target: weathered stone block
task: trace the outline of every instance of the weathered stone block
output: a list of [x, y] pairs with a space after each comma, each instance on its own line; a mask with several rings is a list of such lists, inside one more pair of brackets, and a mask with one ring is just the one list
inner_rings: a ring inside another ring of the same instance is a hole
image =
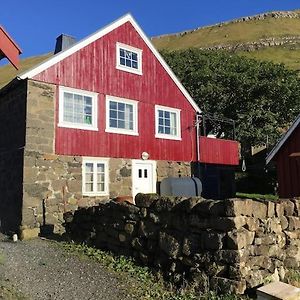
[[210, 285], [211, 289], [216, 291], [219, 293], [225, 294], [227, 293], [242, 294], [245, 292], [246, 288], [246, 284], [245, 280], [237, 281], [231, 280], [226, 278], [218, 277], [212, 277], [210, 281]]
[[253, 211], [252, 212], [252, 216], [257, 217], [255, 218], [265, 219], [267, 216], [267, 210], [268, 208], [265, 202], [255, 201], [252, 202], [252, 207]]
[[229, 249], [241, 249], [247, 247], [247, 246], [252, 244], [254, 239], [255, 233], [247, 230], [243, 228], [240, 228], [242, 229], [232, 231], [227, 234], [226, 244]]
[[136, 206], [141, 207], [149, 208], [147, 207], [149, 207], [159, 199], [159, 195], [155, 194], [144, 194], [140, 193], [135, 196], [135, 202]]
[[234, 199], [229, 199], [224, 201], [225, 209], [225, 215], [231, 217], [242, 216], [240, 215], [248, 216], [252, 216], [253, 210], [252, 206], [253, 202], [254, 201], [249, 199], [241, 200], [243, 199], [232, 198]]
[[236, 217], [218, 217], [211, 219], [211, 228], [222, 231], [227, 232], [227, 231], [231, 231], [235, 229], [239, 229], [243, 227], [246, 223], [247, 219], [245, 216], [240, 216]]
[[39, 236], [40, 232], [40, 228], [25, 228], [20, 230], [20, 239], [23, 240], [27, 240], [31, 239], [36, 238]]
[[225, 235], [225, 234], [218, 233], [214, 232], [210, 232], [204, 231], [201, 235], [201, 243], [202, 249], [213, 250], [217, 250], [222, 249], [223, 245], [223, 239]]
[[288, 230], [291, 231], [300, 229], [300, 217], [288, 217]]
[[161, 232], [159, 236], [159, 245], [162, 250], [169, 256], [173, 258], [175, 258], [180, 254], [181, 250], [180, 242], [173, 236], [165, 232]]
[[197, 251], [201, 249], [201, 235], [199, 234], [193, 234], [183, 239], [182, 252], [183, 254], [188, 256], [193, 255], [193, 254], [199, 252]]
[[245, 228], [250, 231], [257, 231], [260, 225], [259, 219], [252, 217], [247, 217], [246, 220]]
[[275, 209], [277, 218], [278, 217], [280, 217], [284, 215], [287, 216], [293, 216], [294, 212], [294, 209], [295, 205], [292, 201], [288, 200], [280, 200], [280, 201], [276, 203], [276, 207]]

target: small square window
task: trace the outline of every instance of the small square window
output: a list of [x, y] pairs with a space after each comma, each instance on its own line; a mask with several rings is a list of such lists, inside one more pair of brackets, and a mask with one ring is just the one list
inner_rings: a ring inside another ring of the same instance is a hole
[[108, 161], [103, 159], [94, 159], [84, 158], [83, 160], [82, 169], [83, 185], [82, 187], [83, 195], [95, 196], [108, 195]]
[[63, 87], [60, 87], [59, 94], [59, 121], [58, 126], [71, 128], [91, 130], [97, 130], [97, 94], [95, 93], [80, 90]]
[[116, 56], [117, 65], [117, 69], [137, 74], [142, 75], [142, 50], [131, 46], [119, 43], [117, 43], [116, 48], [117, 58]]
[[158, 138], [172, 139], [179, 140], [181, 139], [180, 113], [180, 110], [178, 109], [161, 106], [156, 105], [155, 107], [155, 111], [156, 135], [154, 135]]
[[137, 110], [137, 102], [133, 100], [124, 99], [116, 97], [107, 96], [106, 103], [106, 132], [110, 132], [124, 134], [134, 135], [138, 135]]

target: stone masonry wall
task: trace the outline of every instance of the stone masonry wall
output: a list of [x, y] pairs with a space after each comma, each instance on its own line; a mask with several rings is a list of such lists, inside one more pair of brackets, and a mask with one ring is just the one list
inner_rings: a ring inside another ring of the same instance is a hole
[[26, 99], [26, 83], [18, 81], [15, 81], [9, 86], [1, 90], [0, 95], [0, 126], [1, 130], [0, 137], [0, 219], [0, 231], [8, 233], [14, 232], [19, 228], [21, 221], [22, 199], [23, 162], [23, 154], [25, 131]]
[[279, 279], [284, 280], [287, 268], [300, 268], [300, 199], [282, 200], [275, 203], [250, 200], [232, 199], [220, 201], [208, 200], [201, 198], [182, 198], [160, 197], [156, 195], [150, 195], [138, 194], [135, 199], [136, 205], [111, 201], [103, 203], [96, 207], [87, 208], [76, 211], [74, 215], [69, 214], [65, 215], [67, 231], [74, 240], [87, 243], [103, 249], [111, 250], [118, 254], [123, 254], [133, 256], [141, 263], [162, 270], [167, 277], [175, 282], [182, 283], [184, 279], [188, 281], [201, 292], [212, 290], [237, 293], [241, 294], [264, 283]]

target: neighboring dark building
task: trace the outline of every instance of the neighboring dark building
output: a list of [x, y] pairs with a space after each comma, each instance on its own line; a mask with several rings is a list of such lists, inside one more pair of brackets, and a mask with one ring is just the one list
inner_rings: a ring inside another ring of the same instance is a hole
[[300, 197], [300, 114], [295, 121], [289, 129], [281, 138], [275, 146], [268, 155], [266, 159], [266, 163], [275, 162], [277, 170], [278, 188], [279, 196], [283, 198], [292, 197]]

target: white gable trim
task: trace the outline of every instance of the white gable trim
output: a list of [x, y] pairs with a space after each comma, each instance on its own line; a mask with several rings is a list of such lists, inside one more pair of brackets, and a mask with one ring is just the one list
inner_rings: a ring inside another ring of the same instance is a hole
[[130, 22], [158, 60], [169, 75], [183, 94], [187, 99], [192, 106], [197, 112], [202, 112], [198, 106], [180, 82], [176, 76], [153, 45], [131, 15], [126, 13], [126, 15], [112, 23], [80, 41], [69, 48], [63, 51], [58, 53], [49, 59], [30, 70], [23, 73], [18, 76], [21, 79], [31, 78], [35, 76], [50, 67], [76, 52], [86, 46], [100, 38], [127, 22]]
[[298, 126], [300, 123], [300, 114], [296, 119], [292, 125], [285, 134], [281, 137], [277, 143], [267, 156], [266, 159], [266, 164], [268, 164], [278, 152], [280, 149], [291, 135]]

